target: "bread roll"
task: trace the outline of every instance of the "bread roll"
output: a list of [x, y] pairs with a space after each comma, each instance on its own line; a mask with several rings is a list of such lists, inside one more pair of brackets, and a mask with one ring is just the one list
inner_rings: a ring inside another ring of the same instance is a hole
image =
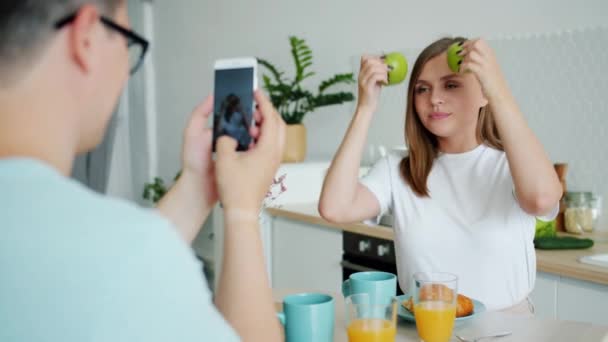
[[[432, 285], [423, 286], [420, 291], [420, 299], [426, 301], [440, 300], [443, 301], [453, 301], [453, 291], [444, 285], [438, 284], [430, 284]], [[474, 309], [474, 305], [471, 299], [458, 293], [456, 300], [456, 317], [464, 317], [473, 314]], [[409, 311], [413, 313], [414, 309], [413, 300], [411, 296], [408, 300], [402, 302], [402, 305]]]

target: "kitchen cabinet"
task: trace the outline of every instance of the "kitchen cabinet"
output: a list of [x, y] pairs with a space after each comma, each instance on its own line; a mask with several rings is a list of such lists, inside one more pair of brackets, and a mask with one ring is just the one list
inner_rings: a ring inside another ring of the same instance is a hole
[[608, 326], [608, 286], [577, 280], [571, 278], [561, 277], [558, 285], [557, 308], [557, 319], [564, 320], [581, 321], [604, 325]]
[[274, 217], [272, 227], [272, 282], [274, 288], [305, 289], [313, 289], [317, 291], [341, 293], [342, 272], [340, 263], [342, 256], [342, 232], [338, 230], [279, 217]]
[[531, 298], [535, 306], [536, 314], [539, 318], [543, 318], [586, 322], [608, 326], [608, 286], [547, 273], [538, 272], [535, 288], [531, 295]]
[[[330, 161], [317, 161], [315, 162], [289, 163], [281, 165], [276, 173], [275, 178], [284, 178], [283, 183], [286, 191], [277, 196], [278, 185], [273, 185], [270, 190], [276, 198], [266, 200], [265, 205], [269, 207], [279, 207], [295, 203], [308, 203], [317, 201], [319, 197], [324, 176], [326, 171], [330, 165]], [[217, 204], [213, 211], [213, 221], [214, 245], [213, 262], [215, 270], [215, 284], [216, 286], [222, 269], [223, 249], [223, 209]], [[274, 262], [273, 257], [272, 224], [273, 217], [263, 210], [260, 216], [260, 236], [262, 241], [267, 270], [272, 283], [273, 267]], [[284, 234], [279, 233], [282, 239]], [[341, 244], [338, 249], [341, 251]], [[287, 246], [290, 242], [285, 242]], [[309, 249], [306, 253], [310, 253]]]
[[541, 272], [538, 272], [534, 289], [530, 296], [535, 308], [536, 317], [552, 319], [557, 319], [557, 294], [559, 281], [560, 277], [559, 276]]

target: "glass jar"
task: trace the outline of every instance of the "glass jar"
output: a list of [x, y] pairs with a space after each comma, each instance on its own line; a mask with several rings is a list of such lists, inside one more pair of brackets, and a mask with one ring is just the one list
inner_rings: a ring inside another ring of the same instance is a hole
[[589, 204], [592, 212], [593, 222], [593, 227], [594, 229], [598, 227], [598, 225], [599, 219], [602, 213], [602, 196], [596, 194], [592, 194], [592, 196], [590, 199]]
[[591, 206], [594, 205], [597, 213], [596, 216], [599, 216], [599, 210], [597, 210], [598, 201], [592, 202], [593, 194], [590, 192], [567, 192], [565, 197], [566, 203], [566, 208], [564, 214], [564, 224], [566, 231], [577, 234], [581, 234], [584, 232], [591, 232], [594, 227], [594, 208]]

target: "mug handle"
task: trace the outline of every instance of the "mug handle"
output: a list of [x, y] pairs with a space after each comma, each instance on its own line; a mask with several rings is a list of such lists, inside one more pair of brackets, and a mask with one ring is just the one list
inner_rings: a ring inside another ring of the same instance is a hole
[[276, 313], [277, 317], [282, 325], [285, 326], [285, 323], [286, 317], [284, 312], [279, 312], [281, 313]]
[[348, 279], [344, 281], [342, 285], [342, 293], [345, 298], [351, 295], [350, 279]]

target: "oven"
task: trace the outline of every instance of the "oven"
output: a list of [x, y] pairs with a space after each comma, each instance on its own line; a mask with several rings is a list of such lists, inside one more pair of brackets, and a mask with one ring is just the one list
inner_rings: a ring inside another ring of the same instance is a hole
[[[343, 237], [343, 254], [341, 263], [342, 273], [342, 281], [345, 281], [353, 273], [365, 271], [379, 271], [397, 274], [394, 245], [393, 241], [369, 236], [361, 234], [344, 231], [342, 235]], [[403, 294], [397, 283], [397, 295]]]

